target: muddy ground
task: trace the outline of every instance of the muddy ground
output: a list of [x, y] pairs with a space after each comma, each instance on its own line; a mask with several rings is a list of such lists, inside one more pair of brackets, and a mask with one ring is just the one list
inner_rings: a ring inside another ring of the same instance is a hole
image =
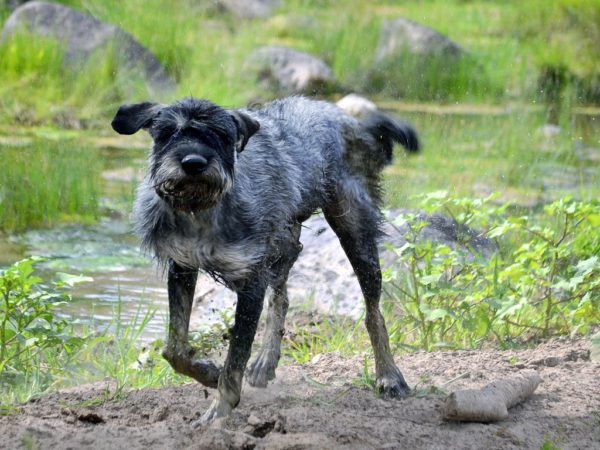
[[[86, 385], [58, 392], [24, 405], [20, 412], [0, 417], [0, 448], [68, 448], [121, 449], [195, 448], [204, 449], [237, 448], [302, 449], [307, 448], [468, 449], [556, 449], [600, 449], [600, 364], [589, 359], [589, 341], [554, 340], [529, 350], [509, 351], [461, 351], [408, 354], [396, 359], [411, 386], [416, 386], [417, 395], [400, 401], [386, 401], [376, 398], [372, 391], [354, 385], [363, 364], [362, 357], [344, 358], [336, 354], [320, 355], [307, 364], [280, 366], [277, 380], [266, 390], [255, 389], [245, 385], [241, 404], [231, 417], [206, 428], [192, 429], [189, 424], [207, 408], [215, 392], [194, 384], [158, 390], [141, 390], [128, 393], [124, 399], [99, 402], [106, 388], [105, 384]], [[511, 409], [507, 420], [492, 424], [443, 422], [439, 410], [445, 395], [432, 393], [432, 386], [438, 387], [462, 374], [469, 374], [447, 385], [446, 391], [482, 386], [489, 381], [533, 370], [538, 371], [544, 381], [528, 401]]]

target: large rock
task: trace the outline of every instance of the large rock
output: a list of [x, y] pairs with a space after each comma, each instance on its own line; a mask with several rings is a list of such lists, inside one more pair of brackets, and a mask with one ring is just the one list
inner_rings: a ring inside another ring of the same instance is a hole
[[153, 54], [139, 43], [129, 34], [118, 27], [101, 21], [93, 17], [62, 5], [44, 2], [34, 1], [26, 3], [15, 10], [6, 21], [1, 39], [6, 39], [18, 32], [24, 32], [33, 35], [57, 40], [63, 47], [65, 54], [65, 62], [72, 67], [79, 67], [95, 54], [112, 49], [116, 52], [119, 71], [116, 76], [125, 78], [136, 76], [142, 76], [152, 93], [157, 93], [174, 90], [175, 86], [174, 82], [169, 76]]
[[376, 53], [376, 61], [380, 63], [395, 57], [401, 57], [407, 52], [414, 55], [430, 57], [434, 56], [441, 57], [447, 57], [450, 59], [456, 59], [464, 54], [464, 50], [458, 45], [446, 37], [434, 30], [404, 18], [399, 18], [387, 21], [383, 24]]
[[335, 78], [329, 66], [321, 60], [311, 55], [287, 48], [278, 46], [266, 46], [254, 51], [249, 57], [246, 63], [248, 69], [255, 72], [258, 79], [264, 88], [282, 94], [327, 92], [335, 86]]
[[281, 5], [281, 0], [219, 0], [219, 3], [227, 10], [236, 16], [243, 19], [263, 19], [270, 16], [274, 10]]
[[11, 11], [28, 2], [28, 0], [5, 0], [3, 4], [3, 2], [4, 1], [0, 0], [0, 9], [3, 5], [4, 6], [10, 11]]

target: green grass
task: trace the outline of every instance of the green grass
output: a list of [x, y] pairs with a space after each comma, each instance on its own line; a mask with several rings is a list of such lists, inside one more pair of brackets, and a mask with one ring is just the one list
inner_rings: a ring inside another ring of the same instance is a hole
[[[526, 103], [539, 99], [555, 101], [569, 94], [578, 103], [598, 102], [600, 89], [600, 56], [597, 43], [600, 32], [600, 8], [594, 0], [519, 1], [495, 2], [481, 0], [465, 1], [424, 0], [415, 2], [344, 0], [335, 3], [299, 0], [286, 1], [268, 20], [240, 21], [199, 4], [191, 4], [183, 0], [117, 1], [72, 0], [63, 2], [106, 21], [121, 26], [155, 54], [178, 83], [177, 93], [158, 100], [168, 100], [187, 95], [206, 97], [226, 106], [236, 106], [258, 98], [269, 98], [272, 94], [260, 90], [243, 63], [252, 50], [267, 44], [285, 45], [312, 53], [328, 62], [343, 87], [382, 97], [421, 101], [499, 103], [516, 100]], [[108, 118], [120, 102], [146, 99], [149, 95], [141, 83], [116, 76], [114, 55], [109, 50], [78, 71], [63, 67], [63, 57], [55, 42], [19, 37], [0, 44], [0, 114], [11, 122], [29, 124], [54, 123], [60, 126], [97, 127]], [[374, 71], [374, 57], [382, 21], [403, 16], [439, 30], [469, 51], [468, 57], [449, 67], [447, 63], [434, 59], [426, 62], [410, 57], [388, 62], [383, 71]], [[547, 80], [559, 73], [559, 85]], [[8, 15], [5, 9], [0, 15], [0, 21]]]
[[415, 207], [414, 195], [426, 192], [450, 189], [453, 194], [460, 196], [486, 196], [493, 192], [500, 192], [499, 201], [513, 201], [525, 206], [533, 206], [554, 200], [568, 194], [586, 200], [598, 198], [600, 187], [598, 180], [600, 168], [593, 156], [585, 153], [587, 146], [594, 146], [598, 138], [598, 129], [584, 116], [572, 116], [566, 107], [560, 120], [562, 128], [559, 136], [545, 137], [541, 128], [548, 120], [548, 113], [543, 110], [535, 111], [515, 111], [504, 114], [455, 114], [399, 113], [414, 124], [423, 139], [423, 153], [408, 157], [399, 149], [395, 156], [395, 163], [385, 171], [385, 182], [388, 204], [392, 207]]
[[97, 119], [108, 117], [124, 99], [141, 95], [147, 90], [139, 80], [119, 78], [118, 73], [115, 69], [115, 57], [110, 47], [104, 52], [92, 56], [86, 64], [75, 67], [63, 65], [64, 55], [59, 45], [54, 40], [32, 37], [18, 34], [13, 38], [0, 43], [0, 112], [13, 123], [26, 126], [47, 124], [62, 128], [84, 128], [97, 127], [100, 123]]
[[101, 164], [97, 152], [68, 141], [53, 142], [49, 141], [38, 142], [31, 145], [20, 147], [0, 147], [0, 152], [5, 169], [0, 171], [0, 229], [11, 231], [21, 230], [27, 227], [49, 226], [58, 221], [91, 222], [97, 217], [100, 191], [99, 175]]

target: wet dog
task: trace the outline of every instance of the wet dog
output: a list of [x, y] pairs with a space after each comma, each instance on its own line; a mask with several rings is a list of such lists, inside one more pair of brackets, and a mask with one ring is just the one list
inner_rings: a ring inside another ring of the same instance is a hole
[[[275, 377], [288, 302], [286, 284], [288, 274], [302, 248], [299, 239], [302, 222], [320, 209], [336, 234], [358, 278], [366, 303], [366, 324], [374, 351], [378, 392], [385, 398], [402, 397], [410, 391], [391, 354], [384, 320], [379, 310], [381, 279], [377, 246], [381, 221], [379, 172], [391, 161], [394, 141], [400, 143], [410, 152], [420, 148], [416, 133], [412, 127], [374, 111], [360, 122], [330, 103], [293, 97], [275, 101], [257, 110], [226, 110], [206, 100], [188, 98], [169, 105], [146, 103], [121, 106], [112, 122], [113, 129], [122, 134], [132, 134], [145, 128], [155, 142], [149, 158], [148, 174], [139, 188], [134, 212], [135, 226], [144, 246], [168, 267], [168, 286], [170, 321], [164, 356], [175, 370], [219, 391], [216, 398], [198, 423], [202, 424], [229, 413], [239, 403], [243, 374], [251, 385], [263, 387]], [[227, 358], [222, 368], [207, 360], [196, 357], [188, 342], [188, 328], [198, 270], [204, 270], [236, 292], [238, 298]], [[274, 293], [269, 300], [266, 331], [262, 347], [255, 361], [246, 369], [268, 285]]]

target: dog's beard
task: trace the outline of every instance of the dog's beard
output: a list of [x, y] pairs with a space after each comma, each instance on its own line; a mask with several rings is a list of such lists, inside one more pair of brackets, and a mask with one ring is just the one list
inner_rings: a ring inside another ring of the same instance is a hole
[[182, 178], [178, 179], [169, 178], [165, 180], [155, 180], [154, 184], [157, 194], [168, 204], [174, 209], [184, 212], [192, 212], [209, 209], [215, 207], [233, 184], [232, 176], [219, 166], [215, 165], [208, 168], [198, 177], [192, 177], [186, 176]]

